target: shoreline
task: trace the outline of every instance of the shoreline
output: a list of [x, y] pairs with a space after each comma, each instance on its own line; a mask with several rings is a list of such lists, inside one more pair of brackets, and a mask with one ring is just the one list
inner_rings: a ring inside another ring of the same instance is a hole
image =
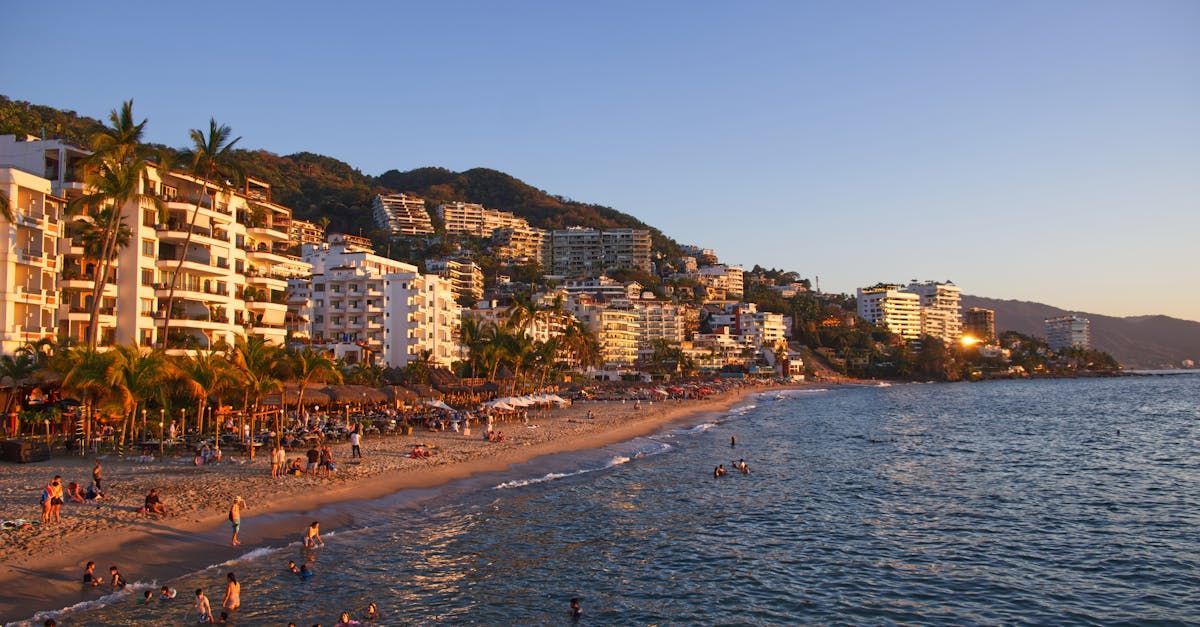
[[[406, 470], [387, 476], [372, 475], [319, 485], [300, 494], [278, 495], [274, 499], [249, 497], [250, 507], [243, 519], [243, 544], [229, 547], [225, 503], [186, 515], [105, 529], [79, 538], [71, 545], [20, 557], [6, 545], [0, 564], [0, 584], [6, 591], [0, 607], [1, 621], [22, 621], [40, 612], [52, 612], [83, 602], [94, 601], [101, 595], [82, 589], [78, 582], [85, 561], [97, 561], [97, 572], [107, 571], [108, 564], [118, 564], [131, 582], [164, 582], [211, 566], [240, 558], [249, 552], [295, 538], [316, 509], [359, 504], [369, 511], [372, 502], [407, 492], [431, 490], [459, 480], [499, 472], [544, 456], [599, 448], [655, 433], [667, 426], [705, 414], [725, 411], [750, 396], [780, 390], [835, 386], [840, 384], [823, 382], [739, 387], [706, 399], [679, 402], [663, 401], [634, 412], [632, 404], [609, 402], [587, 402], [537, 418], [549, 427], [583, 432], [510, 446], [472, 459], [449, 460], [414, 471]], [[353, 507], [343, 507], [323, 519], [323, 528], [334, 530], [352, 524], [357, 515]], [[407, 440], [428, 435], [419, 433], [412, 437], [391, 436], [386, 448], [403, 448]], [[577, 419], [589, 409], [605, 413], [593, 423]], [[368, 455], [386, 453], [372, 451], [379, 439], [373, 438], [364, 442]], [[230, 495], [250, 486], [232, 485], [225, 488]], [[253, 469], [268, 472], [260, 455]], [[69, 524], [69, 509], [62, 524]]]

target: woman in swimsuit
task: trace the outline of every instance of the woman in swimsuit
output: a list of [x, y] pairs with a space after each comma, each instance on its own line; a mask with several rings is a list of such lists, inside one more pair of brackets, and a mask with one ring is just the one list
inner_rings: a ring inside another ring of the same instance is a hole
[[319, 545], [324, 548], [324, 543], [319, 534], [319, 521], [313, 521], [305, 532], [304, 543], [305, 548], [314, 548]]
[[238, 583], [234, 573], [231, 572], [227, 574], [227, 586], [222, 605], [223, 608], [232, 611], [236, 611], [240, 606], [240, 584]]

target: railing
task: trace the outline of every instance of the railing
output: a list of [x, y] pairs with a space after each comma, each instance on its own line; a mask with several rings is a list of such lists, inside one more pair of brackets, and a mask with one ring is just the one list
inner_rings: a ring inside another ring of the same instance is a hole
[[[176, 285], [175, 288], [178, 291], [182, 291], [223, 296], [229, 296], [228, 288], [223, 287]], [[171, 290], [170, 284], [165, 282], [155, 283], [153, 287], [157, 290]]]

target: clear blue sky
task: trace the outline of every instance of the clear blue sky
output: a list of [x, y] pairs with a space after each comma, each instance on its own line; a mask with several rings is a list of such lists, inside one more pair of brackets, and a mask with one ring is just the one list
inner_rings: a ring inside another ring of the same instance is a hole
[[0, 93], [99, 117], [128, 97], [150, 121], [150, 139], [176, 145], [213, 115], [244, 137], [244, 145], [278, 152], [313, 151], [338, 157], [369, 173], [428, 165], [497, 168], [548, 191], [629, 211], [680, 240], [714, 247], [726, 261], [789, 268], [819, 278], [826, 291], [846, 291], [882, 280], [953, 279], [968, 293], [1030, 300], [1106, 314], [1164, 313], [1200, 321], [1200, 1], [1047, 1], [1028, 2], [580, 2], [280, 3], [18, 3], [5, 6], [0, 44]]

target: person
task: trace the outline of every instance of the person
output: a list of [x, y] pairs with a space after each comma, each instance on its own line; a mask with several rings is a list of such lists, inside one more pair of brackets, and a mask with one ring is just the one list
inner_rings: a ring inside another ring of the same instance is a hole
[[307, 452], [307, 465], [306, 472], [309, 474], [314, 474], [317, 469], [321, 454], [317, 447], [315, 442]]
[[297, 566], [294, 561], [290, 560], [289, 559], [288, 566], [289, 571], [293, 574], [298, 574], [301, 572]]
[[319, 534], [319, 521], [313, 521], [307, 529], [304, 539], [304, 544], [305, 548], [314, 548], [319, 544], [323, 549], [324, 543]]
[[740, 470], [742, 474], [749, 474], [749, 469], [747, 464], [744, 459], [740, 459], [736, 466]]
[[176, 421], [172, 419], [169, 429], [169, 440], [175, 440], [178, 433], [178, 429]]
[[319, 458], [319, 476], [328, 477], [332, 474], [334, 467], [332, 452], [329, 446], [328, 445], [321, 447]]
[[232, 526], [232, 531], [231, 546], [237, 546], [241, 544], [238, 537], [241, 521], [241, 511], [248, 508], [245, 501], [240, 496], [236, 496], [229, 512], [228, 518]]
[[92, 470], [93, 482], [95, 484], [97, 491], [102, 491], [102, 467], [100, 461], [97, 460]]
[[240, 606], [240, 585], [237, 581], [235, 574], [232, 572], [227, 573], [227, 585], [224, 598], [222, 603], [222, 607], [231, 611], [236, 611]]
[[174, 589], [164, 585], [160, 590], [159, 601], [166, 601], [174, 599], [178, 592]]
[[145, 498], [143, 511], [146, 515], [155, 514], [166, 515], [165, 505], [163, 504], [156, 488], [152, 488]]
[[91, 501], [103, 498], [103, 494], [95, 483], [91, 483], [85, 495], [85, 500]]
[[594, 411], [590, 409], [589, 409], [587, 413], [587, 418], [589, 419], [593, 419], [595, 418]]
[[352, 619], [349, 612], [343, 611], [340, 616], [338, 622], [335, 627], [349, 627], [362, 624], [360, 622]]
[[46, 619], [43, 623], [43, 627], [57, 627], [57, 623], [54, 619], [50, 618], [51, 619]]
[[350, 434], [350, 441], [352, 448], [352, 458], [362, 459], [361, 448], [361, 435], [357, 429]]
[[271, 452], [271, 478], [278, 478], [284, 476], [284, 467], [286, 460], [286, 453], [283, 448], [282, 444], [278, 444]]
[[67, 496], [75, 502], [80, 503], [84, 502], [84, 496], [80, 484], [73, 481], [68, 484], [67, 491]]
[[570, 601], [570, 611], [572, 619], [577, 620], [582, 617], [582, 610], [579, 598], [572, 598]]
[[212, 618], [211, 605], [209, 600], [204, 594], [202, 589], [198, 588], [195, 591], [196, 600], [195, 605], [200, 623], [212, 623]]
[[719, 467], [714, 467], [713, 476], [714, 478], [718, 478], [721, 476], [720, 471], [720, 467], [718, 466]]
[[124, 578], [119, 572], [118, 568], [115, 566], [110, 566], [110, 581], [111, 587], [115, 590], [123, 589], [127, 583]]
[[731, 436], [730, 440], [730, 444], [731, 448], [737, 447], [736, 446], [736, 436]]
[[375, 602], [370, 602], [364, 614], [364, 619], [370, 621], [376, 620], [379, 618], [379, 614], [377, 606]]
[[143, 597], [140, 602], [141, 603], [147, 605], [151, 603], [153, 599], [153, 595], [152, 591], [146, 590], [143, 595]]
[[85, 567], [85, 571], [83, 577], [83, 583], [85, 586], [98, 587], [101, 583], [100, 579], [95, 576], [94, 571], [96, 565], [94, 561], [88, 561]]
[[60, 512], [63, 501], [64, 491], [61, 476], [55, 475], [51, 483], [46, 486], [45, 494], [48, 498], [48, 511], [45, 511], [44, 505], [44, 521], [49, 523], [52, 519], [55, 523], [60, 521]]
[[313, 572], [306, 561], [306, 563], [301, 565], [298, 575], [303, 579], [307, 579], [313, 576]]

